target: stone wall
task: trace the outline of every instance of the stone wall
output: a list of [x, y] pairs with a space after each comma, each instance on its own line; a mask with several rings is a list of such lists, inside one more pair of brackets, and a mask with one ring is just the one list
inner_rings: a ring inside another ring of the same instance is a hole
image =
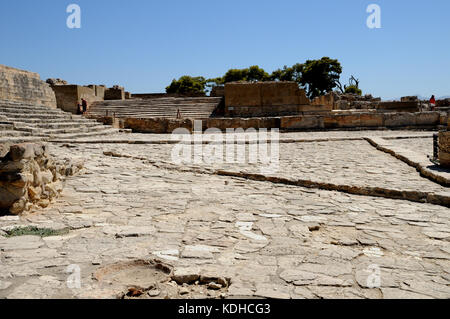
[[100, 99], [100, 100], [104, 100], [105, 94], [105, 93], [107, 89], [104, 85], [89, 85], [88, 87], [94, 91], [94, 95]]
[[30, 210], [34, 206], [47, 207], [55, 197], [56, 198], [63, 188], [64, 177], [72, 175], [82, 169], [82, 162], [74, 163], [67, 159], [60, 161], [55, 161], [49, 156], [47, 145], [31, 144], [19, 144], [10, 146], [2, 145], [0, 164], [0, 210], [4, 213], [19, 214]]
[[[102, 96], [97, 96], [96, 93], [95, 88], [91, 88], [77, 85], [59, 85], [57, 86], [52, 86], [53, 91], [55, 92], [57, 104], [58, 108], [62, 109], [62, 110], [76, 114], [77, 112], [77, 104], [81, 103], [81, 99], [84, 98], [90, 104], [94, 102], [103, 100]], [[101, 87], [97, 87], [98, 94], [101, 95]]]
[[225, 90], [224, 86], [214, 86], [211, 91], [210, 96], [213, 97], [224, 97], [225, 95]]
[[437, 100], [436, 102], [436, 106], [439, 107], [446, 107], [450, 106], [450, 98], [448, 98], [441, 100]]
[[448, 168], [450, 168], [450, 131], [444, 131], [439, 133], [438, 138], [438, 142], [439, 152], [438, 157], [439, 155], [439, 162], [441, 166]]
[[225, 84], [225, 115], [231, 117], [251, 117], [272, 116], [294, 114], [301, 112], [299, 108], [304, 105], [310, 105], [310, 101], [306, 96], [305, 91], [298, 88], [297, 82], [259, 82], [255, 83], [245, 82], [233, 82]]
[[408, 101], [404, 102], [392, 101], [388, 101], [384, 102], [380, 102], [377, 107], [377, 110], [381, 110], [385, 112], [410, 112], [414, 113], [419, 111], [419, 102], [417, 101]]
[[48, 84], [41, 80], [39, 74], [8, 67], [0, 64], [0, 99], [26, 103], [29, 104], [38, 104], [47, 106], [52, 108], [56, 108], [56, 102], [55, 95]]
[[[344, 112], [340, 113], [332, 112], [328, 112], [323, 114], [309, 114], [292, 116], [276, 117], [226, 118], [213, 118], [203, 119], [203, 129], [213, 128], [217, 128], [224, 131], [228, 128], [277, 128], [283, 131], [302, 131], [336, 129], [397, 129], [401, 128], [424, 129], [436, 129], [448, 120], [447, 113], [433, 112], [405, 113], [406, 112], [390, 113], [364, 112]], [[168, 133], [172, 133], [177, 127], [185, 128], [192, 132], [194, 121], [190, 119], [177, 120], [173, 119], [151, 118], [126, 118], [114, 119], [111, 117], [96, 117], [97, 120], [105, 124], [112, 125], [117, 128], [126, 129], [131, 129], [135, 132], [144, 133], [155, 133], [159, 134]]]
[[340, 94], [333, 92], [333, 103], [334, 101], [333, 108], [335, 110], [348, 110], [352, 109], [365, 110], [376, 109], [380, 102], [381, 102], [381, 98], [375, 98], [369, 94], [362, 96], [355, 94], [345, 93], [347, 94]]
[[106, 90], [104, 96], [104, 100], [124, 100], [125, 98], [125, 91], [123, 87], [118, 86], [114, 86], [114, 87], [107, 89]]

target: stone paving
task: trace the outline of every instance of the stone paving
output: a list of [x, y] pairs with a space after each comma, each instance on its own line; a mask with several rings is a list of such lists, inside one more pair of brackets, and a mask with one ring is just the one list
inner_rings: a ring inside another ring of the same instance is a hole
[[432, 155], [433, 153], [433, 138], [419, 138], [414, 140], [412, 144], [410, 139], [398, 139], [392, 142], [395, 144], [405, 149], [409, 150], [426, 155]]
[[[155, 298], [450, 298], [450, 223], [448, 207], [404, 199], [355, 195], [348, 192], [324, 190], [317, 187], [306, 187], [218, 174], [217, 170], [255, 173], [258, 166], [221, 164], [174, 165], [169, 154], [173, 145], [74, 144], [50, 144], [51, 151], [54, 155], [85, 159], [85, 167], [81, 174], [67, 180], [62, 196], [53, 204], [46, 208], [21, 217], [10, 216], [0, 217], [0, 234], [18, 226], [32, 225], [54, 229], [69, 229], [67, 234], [54, 237], [25, 236], [8, 238], [0, 236], [0, 298], [115, 298], [135, 296]], [[447, 195], [447, 188], [420, 176], [416, 170], [398, 159], [371, 146], [366, 140], [355, 140], [280, 144], [280, 169], [271, 175], [366, 187], [387, 187], [403, 191], [416, 190]], [[297, 134], [296, 138], [320, 139], [337, 136], [338, 132]], [[67, 281], [73, 274], [73, 269], [80, 269], [81, 287], [68, 288]], [[343, 132], [339, 135], [380, 136], [378, 132]], [[408, 139], [408, 145], [423, 147], [424, 138]], [[398, 131], [395, 136], [421, 135], [425, 133]], [[163, 137], [150, 135], [151, 139], [157, 140]]]

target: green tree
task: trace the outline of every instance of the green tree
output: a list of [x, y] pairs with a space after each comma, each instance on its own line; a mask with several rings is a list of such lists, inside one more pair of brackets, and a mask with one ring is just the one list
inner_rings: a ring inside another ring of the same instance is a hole
[[270, 77], [268, 73], [263, 69], [256, 65], [255, 65], [248, 68], [246, 73], [247, 73], [246, 81], [250, 81], [254, 82], [259, 81], [266, 81], [270, 79]]
[[302, 86], [306, 89], [308, 97], [311, 99], [325, 94], [333, 90], [336, 86], [342, 72], [342, 68], [338, 60], [332, 59], [328, 57], [324, 57], [319, 60], [310, 60], [306, 61], [302, 68], [302, 78], [300, 82]]
[[223, 77], [223, 83], [233, 82], [238, 81], [247, 81], [248, 69], [229, 69]]
[[223, 77], [221, 82], [222, 84], [230, 82], [243, 81], [249, 81], [253, 82], [270, 80], [270, 75], [263, 69], [256, 65], [243, 69], [229, 69]]
[[281, 69], [276, 70], [271, 74], [270, 79], [270, 80], [275, 81], [294, 81], [298, 83], [299, 85], [301, 84], [302, 74], [303, 64], [297, 63], [291, 67], [287, 67], [286, 65]]
[[356, 94], [360, 96], [362, 95], [362, 90], [360, 89], [355, 85], [349, 85], [351, 86], [346, 86], [345, 90], [345, 94], [346, 93]]
[[166, 89], [167, 93], [190, 94], [204, 94], [205, 92], [206, 79], [203, 77], [190, 77], [192, 76], [181, 76], [178, 80], [174, 79], [170, 85]]

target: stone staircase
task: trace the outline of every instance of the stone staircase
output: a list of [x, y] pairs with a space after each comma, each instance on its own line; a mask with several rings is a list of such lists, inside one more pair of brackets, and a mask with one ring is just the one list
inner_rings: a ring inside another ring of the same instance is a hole
[[94, 102], [91, 106], [87, 116], [94, 118], [97, 117], [113, 116], [117, 118], [155, 118], [176, 119], [178, 110], [180, 111], [182, 118], [187, 118], [196, 119], [212, 117], [215, 111], [218, 107], [223, 98], [220, 97], [162, 97], [164, 98], [138, 99], [108, 101]]
[[15, 143], [30, 142], [55, 139], [60, 140], [68, 140], [96, 136], [114, 134], [119, 132], [119, 130], [99, 123], [95, 120], [87, 119], [79, 115], [74, 115], [63, 111], [59, 109], [53, 109], [42, 105], [26, 104], [19, 102], [6, 101], [0, 100], [0, 143]]

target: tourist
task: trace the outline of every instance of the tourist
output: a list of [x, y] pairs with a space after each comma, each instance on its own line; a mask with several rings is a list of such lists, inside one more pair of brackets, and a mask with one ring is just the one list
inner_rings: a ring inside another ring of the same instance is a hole
[[177, 117], [175, 118], [180, 119], [181, 119], [181, 114], [180, 109], [177, 109]]
[[83, 115], [87, 112], [88, 108], [88, 105], [86, 100], [84, 99], [82, 99], [82, 111]]
[[82, 115], [83, 113], [83, 108], [81, 103], [77, 103], [77, 115]]
[[435, 97], [433, 94], [430, 100], [430, 104], [432, 112], [433, 111], [435, 110], [436, 102]]

